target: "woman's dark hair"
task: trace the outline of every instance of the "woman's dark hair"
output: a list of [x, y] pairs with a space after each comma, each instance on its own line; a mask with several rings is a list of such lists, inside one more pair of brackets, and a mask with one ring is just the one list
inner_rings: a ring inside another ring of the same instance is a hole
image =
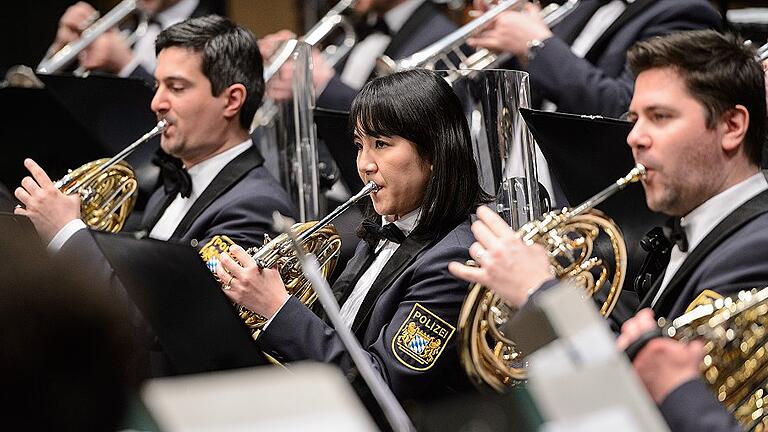
[[248, 129], [255, 113], [261, 102], [265, 87], [263, 79], [263, 61], [254, 35], [247, 29], [237, 25], [228, 19], [217, 15], [188, 19], [172, 26], [161, 32], [156, 39], [155, 48], [157, 55], [164, 49], [170, 47], [182, 47], [202, 54], [202, 71], [211, 83], [213, 96], [217, 96], [230, 85], [239, 83], [245, 86], [247, 92], [245, 101], [240, 112], [240, 123], [243, 128]]
[[749, 124], [744, 143], [744, 147], [749, 160], [756, 165], [760, 166], [766, 135], [766, 106], [764, 73], [756, 57], [755, 49], [736, 36], [728, 34], [722, 34], [712, 30], [700, 30], [675, 33], [667, 36], [653, 38], [636, 44], [628, 51], [627, 58], [630, 67], [635, 76], [649, 69], [670, 68], [682, 77], [690, 94], [705, 107], [707, 115], [707, 127], [713, 128], [723, 115], [737, 105], [743, 105], [749, 112]]
[[[432, 176], [427, 183], [421, 207], [421, 215], [413, 234], [430, 235], [451, 228], [469, 216], [479, 204], [491, 199], [481, 188], [472, 149], [469, 130], [459, 99], [445, 80], [435, 73], [427, 70], [410, 70], [375, 79], [366, 84], [353, 102], [350, 115], [350, 131], [374, 137], [387, 136], [398, 136], [413, 142], [420, 157], [432, 164]], [[374, 221], [378, 218], [368, 200], [364, 218]]]

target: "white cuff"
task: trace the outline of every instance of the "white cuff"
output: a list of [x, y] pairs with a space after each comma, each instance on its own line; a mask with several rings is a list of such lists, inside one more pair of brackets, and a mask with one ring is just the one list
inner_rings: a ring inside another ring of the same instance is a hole
[[262, 331], [265, 331], [272, 321], [279, 313], [291, 297], [290, 295], [286, 293], [286, 296], [282, 304], [275, 313], [272, 317], [267, 320], [262, 328]]
[[53, 254], [57, 253], [70, 238], [77, 232], [82, 229], [86, 229], [87, 227], [85, 223], [80, 219], [73, 219], [60, 229], [48, 244], [47, 248], [49, 253]]

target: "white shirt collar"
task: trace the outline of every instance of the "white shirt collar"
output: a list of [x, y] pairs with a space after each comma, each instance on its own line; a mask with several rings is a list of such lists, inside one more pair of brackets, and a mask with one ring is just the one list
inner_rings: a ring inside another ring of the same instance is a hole
[[[403, 233], [407, 237], [415, 228], [419, 220], [421, 208], [419, 207], [393, 222]], [[382, 226], [391, 223], [386, 220], [386, 216], [382, 216]]]
[[408, 0], [388, 11], [384, 14], [383, 18], [390, 30], [391, 35], [397, 33], [403, 26], [413, 13], [426, 0]]
[[160, 23], [162, 28], [165, 29], [190, 17], [197, 6], [198, 6], [199, 0], [182, 0], [165, 10], [156, 14], [154, 18]]
[[768, 183], [763, 172], [759, 172], [749, 178], [714, 196], [681, 218], [681, 227], [685, 230], [689, 246], [688, 250], [692, 251], [716, 225], [742, 204], [768, 188]]
[[192, 190], [189, 199], [194, 199], [200, 195], [227, 164], [253, 145], [252, 141], [249, 137], [246, 141], [210, 158], [196, 164], [187, 170], [192, 181]]

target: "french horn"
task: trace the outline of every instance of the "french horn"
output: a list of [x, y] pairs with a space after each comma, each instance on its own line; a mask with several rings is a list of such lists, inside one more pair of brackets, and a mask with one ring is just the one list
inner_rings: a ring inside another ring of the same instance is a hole
[[[619, 228], [612, 220], [593, 208], [626, 186], [645, 177], [645, 168], [638, 163], [628, 174], [578, 206], [546, 213], [540, 218], [526, 223], [517, 232], [525, 244], [539, 243], [547, 249], [554, 275], [560, 279], [568, 279], [583, 288], [586, 296], [593, 297], [599, 292], [605, 296], [600, 309], [601, 315], [608, 316], [616, 304], [624, 282], [627, 260], [626, 246]], [[504, 333], [503, 328], [515, 311], [513, 307], [507, 304], [496, 294], [480, 284], [473, 284], [461, 308], [458, 326], [460, 359], [470, 379], [476, 386], [502, 392], [527, 377], [525, 356]], [[610, 242], [612, 256], [593, 257], [597, 240], [603, 233]]]
[[700, 339], [704, 341], [705, 356], [701, 368], [703, 377], [713, 391], [718, 400], [726, 406], [745, 430], [765, 430], [768, 426], [768, 412], [765, 407], [768, 402], [768, 287], [759, 290], [743, 291], [733, 298], [719, 298], [708, 304], [702, 304], [670, 322], [659, 318], [662, 335], [684, 342]]
[[[341, 238], [331, 222], [347, 209], [361, 199], [378, 190], [376, 183], [370, 181], [355, 195], [321, 220], [294, 224], [290, 229], [298, 236], [297, 240], [307, 252], [316, 256], [323, 277], [328, 278], [334, 270], [341, 248]], [[284, 233], [273, 239], [266, 236], [264, 244], [261, 248], [251, 248], [246, 251], [261, 268], [273, 268], [278, 270], [288, 293], [296, 297], [309, 308], [317, 297], [309, 281], [301, 270], [299, 258], [288, 234]], [[219, 263], [219, 256], [227, 252], [234, 243], [228, 236], [216, 235], [198, 252], [210, 270], [214, 273]], [[258, 337], [265, 322], [265, 318], [238, 304], [237, 308], [239, 316], [250, 330], [254, 340]]]
[[136, 201], [137, 182], [133, 168], [128, 163], [124, 161], [137, 147], [163, 132], [168, 126], [168, 121], [163, 119], [158, 122], [155, 127], [111, 158], [105, 158], [89, 162], [69, 172], [53, 185], [67, 195], [78, 193], [81, 198], [81, 219], [92, 229], [109, 232], [119, 232], [124, 225]]

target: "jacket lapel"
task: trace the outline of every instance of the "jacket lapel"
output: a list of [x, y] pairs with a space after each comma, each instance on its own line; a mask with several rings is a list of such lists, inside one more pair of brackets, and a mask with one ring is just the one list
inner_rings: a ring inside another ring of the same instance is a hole
[[206, 208], [220, 196], [234, 185], [244, 176], [253, 169], [263, 164], [263, 158], [256, 147], [256, 144], [252, 146], [236, 157], [225, 166], [216, 176], [209, 186], [207, 187], [185, 215], [171, 236], [172, 239], [178, 239], [182, 237], [187, 233], [194, 222]]
[[387, 262], [373, 283], [361, 305], [352, 326], [352, 330], [357, 336], [359, 340], [363, 336], [357, 333], [368, 326], [366, 325], [377, 299], [415, 258], [419, 253], [431, 243], [432, 238], [412, 235], [406, 238]]
[[342, 306], [349, 296], [357, 282], [365, 271], [370, 265], [376, 256], [366, 242], [361, 241], [358, 245], [354, 255], [346, 265], [344, 270], [333, 285], [332, 289], [340, 307]]
[[597, 61], [604, 52], [607, 45], [615, 34], [624, 27], [626, 23], [633, 19], [647, 7], [657, 0], [636, 0], [629, 4], [623, 12], [600, 36], [587, 53], [584, 58], [594, 65]]
[[[719, 223], [690, 253], [665, 288], [658, 301], [653, 308], [657, 315], [664, 316], [661, 312], [665, 312], [669, 308], [665, 308], [667, 302], [676, 300], [680, 291], [687, 283], [692, 273], [709, 254], [714, 249], [744, 225], [755, 218], [764, 213], [768, 212], [768, 189], [757, 195], [735, 210]], [[643, 302], [654, 295], [658, 289], [656, 285]]]

